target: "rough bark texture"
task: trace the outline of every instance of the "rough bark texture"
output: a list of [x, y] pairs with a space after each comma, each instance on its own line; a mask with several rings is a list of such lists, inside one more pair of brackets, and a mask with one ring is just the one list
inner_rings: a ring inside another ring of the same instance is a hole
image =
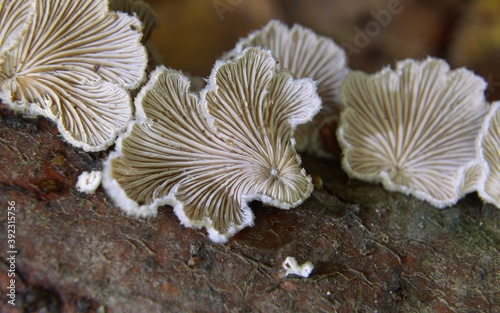
[[[1, 260], [2, 312], [105, 312], [241, 312], [372, 312], [376, 310], [380, 312], [494, 312], [500, 310], [500, 210], [483, 203], [473, 194], [448, 209], [438, 210], [413, 198], [385, 191], [382, 187], [348, 179], [337, 163], [304, 156], [302, 161], [309, 173], [322, 180], [323, 188], [314, 192], [303, 206], [287, 211], [252, 204], [256, 217], [255, 226], [241, 231], [225, 245], [211, 244], [203, 231], [183, 228], [169, 207], [162, 208], [157, 218], [141, 219], [127, 217], [111, 204], [101, 188], [93, 195], [80, 194], [75, 188], [77, 176], [83, 171], [98, 169], [105, 153], [86, 153], [70, 147], [61, 140], [55, 127], [49, 120], [20, 118], [2, 106], [0, 128], [0, 161], [3, 165], [0, 180], [0, 202], [2, 207], [0, 245], [3, 256], [8, 249], [6, 239], [8, 201], [16, 201], [16, 274], [17, 308], [8, 307], [5, 294], [9, 265], [5, 257]], [[309, 260], [316, 266], [308, 279], [284, 275], [282, 263], [287, 256], [295, 256], [300, 263]]]

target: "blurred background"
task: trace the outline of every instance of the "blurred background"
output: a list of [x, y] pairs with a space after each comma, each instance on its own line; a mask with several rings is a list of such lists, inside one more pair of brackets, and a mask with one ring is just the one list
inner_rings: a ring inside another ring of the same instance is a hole
[[422, 59], [429, 55], [447, 59], [453, 69], [465, 66], [485, 78], [490, 84], [486, 93], [489, 101], [500, 100], [500, 0], [494, 0], [146, 0], [158, 14], [158, 25], [153, 31], [151, 39], [164, 65], [200, 76], [208, 76], [215, 60], [225, 52], [233, 48], [238, 39], [263, 26], [271, 19], [278, 19], [290, 25], [297, 23], [312, 29], [319, 34], [330, 37], [345, 49], [349, 56], [351, 69], [374, 72], [401, 59], [410, 58]]

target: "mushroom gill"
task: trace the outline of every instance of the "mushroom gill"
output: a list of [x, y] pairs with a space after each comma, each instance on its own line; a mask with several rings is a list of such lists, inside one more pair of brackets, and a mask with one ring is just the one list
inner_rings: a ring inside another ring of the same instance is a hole
[[138, 216], [156, 215], [158, 206], [166, 204], [173, 206], [176, 214], [185, 226], [206, 227], [211, 239], [216, 242], [224, 242], [242, 228], [253, 225], [253, 215], [247, 203], [256, 200], [284, 209], [297, 206], [309, 196], [313, 188], [310, 178], [300, 166], [300, 159], [294, 148], [293, 131], [296, 126], [310, 120], [319, 109], [320, 100], [310, 79], [294, 79], [290, 74], [276, 71], [276, 61], [268, 52], [257, 48], [245, 50], [232, 61], [217, 61], [207, 85], [199, 94], [191, 93], [189, 80], [179, 72], [160, 67], [152, 73], [149, 83], [144, 87], [136, 99], [137, 120], [117, 142], [117, 149], [105, 163], [103, 185], [119, 207], [130, 214]]
[[341, 89], [341, 99], [346, 107], [340, 118], [340, 125], [337, 133], [343, 152], [342, 166], [350, 176], [372, 182], [381, 182], [386, 189], [411, 194], [440, 208], [453, 204], [466, 192], [472, 189], [464, 180], [466, 176], [471, 177], [478, 176], [471, 172], [479, 161], [476, 156], [475, 143], [483, 120], [488, 110], [488, 106], [484, 99], [485, 81], [466, 69], [451, 70], [445, 62], [438, 59], [428, 58], [423, 61], [406, 60], [397, 63], [395, 70], [387, 68], [371, 76], [357, 71], [348, 75]]
[[478, 184], [478, 195], [486, 202], [494, 204], [498, 208], [500, 208], [500, 109], [500, 102], [497, 101], [492, 104], [491, 109], [486, 118], [484, 124], [477, 142], [479, 156], [483, 171]]
[[137, 88], [145, 78], [145, 72], [147, 57], [145, 49], [141, 43], [141, 24], [139, 20], [124, 13], [109, 12], [107, 0], [72, 1], [68, 0], [53, 1], [45, 0], [37, 0], [36, 5], [36, 14], [18, 45], [7, 52], [6, 59], [0, 66], [0, 99], [14, 110], [30, 115], [41, 115], [49, 118], [57, 123], [59, 130], [66, 141], [87, 151], [96, 151], [105, 149], [113, 143], [118, 133], [122, 131], [132, 116], [131, 98], [127, 89]]
[[316, 81], [319, 96], [322, 100], [322, 107], [313, 120], [298, 127], [295, 133], [297, 143], [296, 147], [299, 152], [308, 152], [324, 157], [339, 157], [324, 145], [319, 132], [322, 126], [328, 123], [329, 127], [336, 128], [342, 106], [339, 97], [339, 89], [344, 78], [348, 71], [346, 54], [342, 48], [334, 43], [332, 39], [317, 34], [311, 30], [297, 24], [290, 28], [279, 21], [273, 19], [263, 29], [252, 32], [246, 38], [242, 38], [233, 50], [229, 52], [228, 56], [233, 55], [249, 47], [261, 47], [269, 50], [278, 61], [278, 68], [289, 71], [297, 78], [310, 78]]

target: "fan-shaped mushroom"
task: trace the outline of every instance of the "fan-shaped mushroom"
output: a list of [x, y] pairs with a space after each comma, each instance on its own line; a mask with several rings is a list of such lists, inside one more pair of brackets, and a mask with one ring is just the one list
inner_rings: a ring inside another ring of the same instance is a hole
[[[398, 62], [395, 71], [387, 68], [372, 76], [355, 71], [347, 76], [341, 89], [341, 98], [346, 107], [341, 115], [340, 124], [337, 134], [344, 154], [342, 164], [346, 172], [353, 177], [372, 182], [382, 182], [386, 189], [411, 194], [440, 208], [454, 204], [471, 187], [463, 181], [467, 170], [471, 171], [478, 162], [475, 151], [475, 141], [485, 115], [488, 111], [488, 106], [484, 99], [485, 81], [466, 69], [450, 70], [448, 65], [442, 60], [429, 58], [421, 62], [410, 60]], [[474, 177], [473, 172], [468, 172], [468, 176]]]
[[309, 121], [319, 109], [320, 103], [313, 80], [307, 79], [295, 80], [290, 74], [276, 71], [276, 62], [269, 52], [256, 48], [244, 51], [232, 61], [218, 61], [210, 76], [208, 85], [198, 95], [190, 92], [189, 80], [179, 72], [161, 67], [153, 72], [149, 82], [136, 98], [137, 122], [131, 124], [127, 132], [117, 140], [117, 151], [111, 154], [104, 167], [103, 185], [119, 207], [130, 214], [138, 216], [150, 216], [156, 214], [158, 206], [167, 204], [173, 206], [176, 214], [185, 226], [206, 227], [210, 238], [216, 242], [224, 242], [242, 228], [253, 224], [253, 215], [247, 203], [256, 200], [284, 209], [297, 206], [309, 196], [313, 188], [310, 178], [300, 166], [300, 159], [294, 149], [293, 131], [297, 125]]
[[478, 188], [478, 195], [486, 202], [494, 204], [498, 208], [500, 208], [500, 109], [500, 102], [494, 102], [491, 107], [491, 109], [486, 118], [484, 124], [477, 141], [480, 160], [483, 169], [481, 178], [479, 179]]
[[117, 133], [124, 129], [131, 116], [131, 99], [126, 89], [137, 88], [144, 79], [147, 60], [146, 52], [141, 43], [141, 25], [139, 20], [124, 13], [109, 12], [106, 0], [73, 1], [69, 0], [52, 1], [46, 0], [38, 0], [36, 7], [36, 15], [19, 44], [7, 53], [5, 62], [0, 65], [0, 98], [13, 109], [32, 115], [43, 115], [55, 121], [63, 137], [70, 143], [87, 151], [95, 151], [105, 149], [113, 143]]
[[295, 24], [291, 29], [279, 21], [273, 19], [262, 29], [251, 33], [248, 37], [241, 39], [234, 49], [227, 54], [230, 56], [248, 47], [255, 46], [270, 50], [279, 62], [279, 68], [291, 71], [295, 77], [302, 78], [308, 77], [317, 81], [318, 93], [322, 100], [322, 108], [311, 122], [301, 125], [297, 129], [295, 135], [297, 142], [297, 151], [306, 151], [323, 156], [332, 156], [330, 151], [324, 148], [319, 135], [319, 129], [327, 120], [336, 126], [341, 108], [339, 97], [339, 88], [347, 72], [347, 60], [344, 50], [333, 42], [330, 38], [319, 36], [311, 30]]

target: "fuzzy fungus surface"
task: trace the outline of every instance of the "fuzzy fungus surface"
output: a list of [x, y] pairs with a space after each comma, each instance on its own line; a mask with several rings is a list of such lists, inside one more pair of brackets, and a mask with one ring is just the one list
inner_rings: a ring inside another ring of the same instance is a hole
[[255, 199], [284, 210], [299, 205], [309, 196], [313, 188], [310, 178], [301, 167], [301, 161], [294, 148], [293, 131], [297, 125], [309, 121], [319, 109], [320, 103], [314, 82], [309, 79], [296, 80], [289, 73], [277, 72], [277, 63], [269, 52], [256, 48], [243, 51], [235, 60], [217, 62], [206, 86], [199, 94], [191, 93], [189, 80], [179, 72], [160, 67], [152, 73], [149, 83], [143, 88], [136, 100], [137, 120], [117, 142], [117, 149], [105, 163], [103, 184], [118, 206], [130, 214], [138, 216], [148, 216], [155, 215], [159, 206], [167, 204], [173, 206], [175, 213], [184, 225], [190, 227], [206, 227], [211, 241], [224, 242], [242, 228], [253, 225], [254, 216], [248, 204]]
[[118, 133], [124, 130], [132, 115], [131, 99], [127, 89], [137, 88], [145, 78], [145, 72], [147, 57], [145, 49], [141, 43], [141, 22], [136, 18], [123, 13], [109, 11], [107, 1], [103, 0], [75, 1], [65, 0], [56, 1], [40, 0], [36, 2], [36, 13], [20, 42], [7, 52], [5, 60], [0, 66], [0, 99], [14, 110], [30, 115], [41, 115], [51, 119], [57, 123], [59, 130], [66, 141], [87, 151], [96, 151], [105, 149], [113, 143]]
[[84, 171], [79, 175], [76, 186], [78, 191], [88, 194], [92, 194], [95, 193], [101, 182], [102, 176], [102, 172], [98, 171], [94, 171], [90, 172]]
[[478, 144], [478, 151], [483, 171], [478, 184], [478, 195], [486, 202], [494, 204], [498, 208], [500, 208], [500, 102], [497, 101], [492, 104], [491, 109], [486, 118], [481, 132], [477, 142]]
[[395, 69], [386, 68], [372, 76], [357, 71], [348, 75], [341, 90], [341, 96], [346, 108], [342, 114], [337, 134], [343, 151], [342, 166], [350, 176], [372, 182], [381, 182], [386, 189], [410, 194], [435, 206], [440, 208], [454, 204], [464, 193], [474, 189], [474, 184], [465, 179], [477, 180], [478, 160], [475, 149], [475, 141], [489, 107], [484, 98], [485, 83], [483, 79], [464, 69], [451, 70], [443, 60], [428, 58], [423, 61], [406, 60], [398, 63]]
[[342, 106], [339, 97], [339, 89], [343, 80], [348, 72], [347, 59], [344, 50], [329, 38], [321, 36], [308, 29], [297, 24], [290, 28], [277, 20], [272, 20], [262, 29], [251, 33], [248, 37], [241, 39], [236, 46], [228, 55], [232, 55], [239, 52], [248, 47], [255, 46], [270, 50], [273, 55], [278, 61], [281, 69], [290, 71], [297, 78], [310, 78], [316, 81], [319, 95], [322, 100], [322, 108], [311, 122], [299, 126], [295, 134], [298, 152], [306, 151], [322, 156], [332, 156], [330, 151], [324, 147], [320, 139], [319, 130], [322, 125], [327, 122], [337, 124]]
[[294, 275], [300, 276], [306, 278], [310, 275], [314, 268], [314, 265], [309, 261], [306, 262], [300, 265], [298, 264], [297, 260], [293, 257], [288, 256], [283, 263], [283, 267], [286, 271], [285, 276], [287, 276], [291, 274]]

